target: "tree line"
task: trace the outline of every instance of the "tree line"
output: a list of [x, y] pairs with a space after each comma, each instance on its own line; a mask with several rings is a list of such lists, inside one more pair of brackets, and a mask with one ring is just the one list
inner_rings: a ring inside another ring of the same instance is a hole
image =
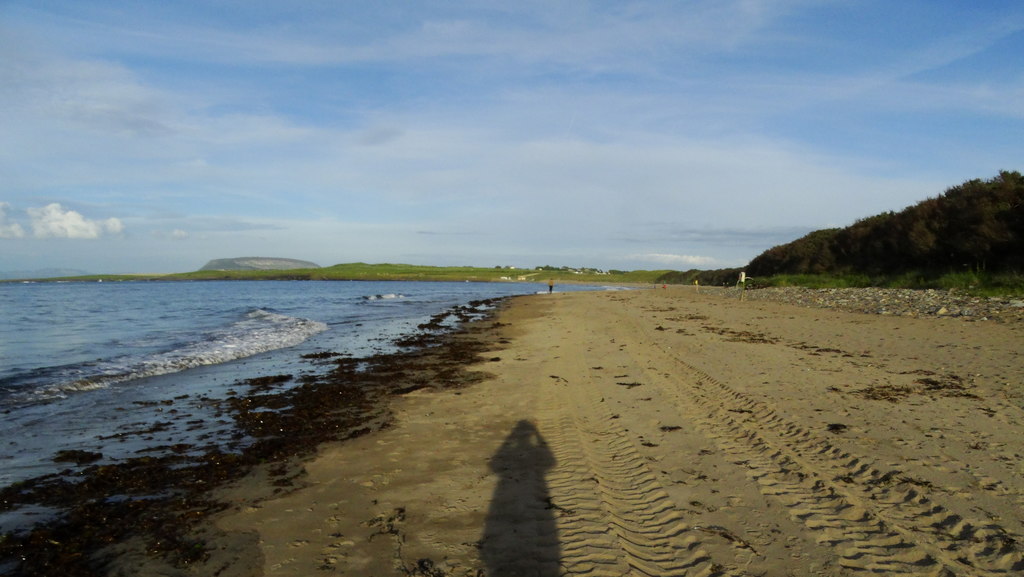
[[747, 267], [748, 274], [757, 277], [791, 274], [854, 274], [887, 276], [916, 273], [932, 276], [965, 271], [981, 273], [1019, 273], [1024, 271], [1024, 176], [1015, 171], [1002, 171], [990, 180], [971, 180], [948, 189], [940, 196], [928, 199], [898, 212], [888, 212], [860, 220], [848, 227], [818, 230], [792, 242], [771, 248], [755, 258]]

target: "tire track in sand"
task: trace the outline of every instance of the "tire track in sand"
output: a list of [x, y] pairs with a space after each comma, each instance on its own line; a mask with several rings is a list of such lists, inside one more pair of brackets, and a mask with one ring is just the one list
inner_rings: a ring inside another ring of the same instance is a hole
[[588, 369], [573, 370], [573, 382], [559, 378], [546, 409], [541, 413], [542, 429], [558, 465], [547, 475], [552, 508], [556, 509], [562, 550], [562, 567], [567, 574], [602, 576], [640, 575], [655, 576], [716, 576], [741, 574], [714, 562], [704, 548], [701, 538], [706, 536], [685, 522], [683, 514], [660, 484], [627, 434], [606, 409], [585, 391], [578, 395], [571, 395], [570, 390], [592, 384]]
[[[698, 426], [738, 463], [747, 466], [749, 476], [757, 482], [763, 494], [775, 497], [789, 508], [791, 516], [818, 534], [819, 542], [834, 547], [840, 556], [839, 564], [851, 570], [898, 575], [945, 576], [949, 575], [994, 576], [1019, 575], [1024, 569], [1024, 558], [1019, 541], [996, 523], [964, 519], [941, 504], [941, 497], [904, 479], [898, 470], [885, 470], [871, 460], [841, 449], [780, 415], [770, 406], [752, 399], [678, 358], [651, 337], [644, 345], [646, 352], [658, 358], [643, 370], [646, 377], [670, 397], [685, 417]], [[652, 366], [672, 373], [654, 371]]]

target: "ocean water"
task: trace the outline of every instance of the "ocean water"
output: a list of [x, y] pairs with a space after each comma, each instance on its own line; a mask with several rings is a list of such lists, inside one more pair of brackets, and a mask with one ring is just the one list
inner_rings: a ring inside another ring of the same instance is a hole
[[[53, 461], [57, 451], [78, 450], [102, 453], [100, 464], [218, 438], [231, 438], [233, 425], [210, 408], [207, 400], [226, 398], [242, 379], [316, 370], [301, 354], [329, 351], [358, 356], [394, 350], [393, 342], [436, 314], [475, 300], [548, 291], [546, 284], [510, 283], [358, 282], [331, 281], [208, 281], [204, 282], [0, 283], [0, 486], [69, 468], [69, 463]], [[602, 287], [562, 286], [558, 290], [594, 290]]]

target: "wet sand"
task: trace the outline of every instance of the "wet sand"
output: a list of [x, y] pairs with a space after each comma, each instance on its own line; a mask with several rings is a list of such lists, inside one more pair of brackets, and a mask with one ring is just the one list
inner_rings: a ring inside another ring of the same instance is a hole
[[[245, 535], [224, 535], [207, 521], [234, 504], [216, 498], [216, 489], [249, 476], [247, 500], [253, 502], [287, 493], [303, 475], [303, 465], [324, 444], [356, 438], [391, 426], [390, 399], [424, 388], [459, 388], [477, 382], [486, 376], [471, 369], [487, 342], [472, 336], [484, 327], [468, 322], [486, 315], [496, 301], [483, 299], [439, 313], [395, 344], [402, 350], [356, 358], [330, 351], [309, 354], [280, 367], [282, 373], [240, 380], [222, 398], [181, 396], [155, 401], [164, 416], [157, 428], [187, 428], [197, 435], [195, 443], [150, 446], [127, 458], [104, 460], [102, 452], [80, 450], [56, 452], [51, 458], [63, 469], [0, 488], [0, 575], [15, 577], [45, 575], [83, 576], [112, 575], [259, 575], [261, 571]], [[140, 422], [141, 428], [102, 438], [111, 442], [151, 441], [157, 429]], [[452, 335], [446, 327], [453, 318], [466, 328]]]
[[269, 491], [266, 477], [255, 473], [217, 492], [228, 508], [205, 533], [212, 548], [205, 568], [223, 575], [709, 575], [1024, 575], [1024, 335], [1020, 324], [868, 315], [693, 294], [691, 286], [664, 290], [538, 295], [513, 299], [495, 320], [481, 322], [468, 337], [483, 345], [471, 369], [490, 376], [466, 386], [412, 390], [392, 402], [392, 426], [381, 431], [325, 446], [299, 465], [285, 491]]

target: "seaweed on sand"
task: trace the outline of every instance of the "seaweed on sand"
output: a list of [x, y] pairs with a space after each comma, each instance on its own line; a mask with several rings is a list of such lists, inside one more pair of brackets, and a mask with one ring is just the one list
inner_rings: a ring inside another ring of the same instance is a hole
[[[212, 490], [244, 476], [260, 465], [268, 465], [274, 492], [284, 491], [296, 477], [286, 463], [312, 454], [321, 443], [355, 438], [388, 425], [388, 397], [423, 387], [447, 388], [465, 386], [482, 379], [484, 374], [466, 369], [468, 365], [479, 362], [489, 343], [479, 335], [492, 326], [482, 321], [445, 335], [433, 334], [404, 343], [415, 348], [394, 354], [380, 354], [358, 359], [335, 355], [318, 355], [318, 360], [333, 358], [330, 370], [321, 375], [304, 375], [294, 386], [283, 386], [294, 379], [290, 374], [244, 381], [246, 394], [235, 394], [218, 403], [233, 417], [236, 442], [179, 448], [164, 456], [142, 456], [111, 464], [88, 464], [87, 455], [74, 455], [84, 468], [38, 477], [0, 489], [0, 513], [24, 507], [41, 506], [55, 508], [60, 514], [31, 528], [0, 535], [0, 572], [13, 577], [45, 575], [80, 577], [108, 574], [111, 562], [133, 543], [141, 543], [146, 556], [168, 567], [197, 568], [210, 561], [210, 548], [199, 530], [206, 519], [229, 506], [212, 497]], [[468, 310], [458, 310], [456, 318], [469, 318]], [[489, 308], [495, 301], [483, 301]]]

